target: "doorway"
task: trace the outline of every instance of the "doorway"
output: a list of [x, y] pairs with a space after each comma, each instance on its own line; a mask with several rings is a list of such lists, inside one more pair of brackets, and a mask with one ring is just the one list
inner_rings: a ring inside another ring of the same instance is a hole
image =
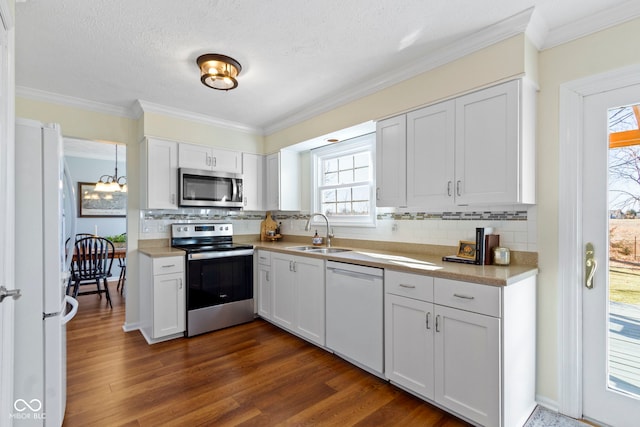
[[[65, 137], [64, 142], [65, 163], [72, 177], [77, 200], [76, 215], [76, 234], [91, 234], [105, 237], [113, 242], [119, 255], [126, 248], [127, 238], [127, 229], [126, 206], [128, 190], [126, 176], [126, 145], [115, 143]], [[115, 259], [112, 265], [111, 276], [109, 280], [111, 293], [122, 291], [123, 296], [126, 296], [126, 257]], [[95, 185], [99, 180], [106, 182], [114, 182], [115, 187], [107, 191], [99, 191]]]
[[618, 426], [633, 425], [640, 415], [640, 401], [631, 385], [622, 383], [630, 378], [620, 369], [624, 363], [640, 361], [640, 351], [630, 350], [631, 361], [620, 350], [628, 344], [622, 341], [634, 320], [624, 306], [610, 297], [610, 291], [619, 286], [618, 272], [609, 258], [617, 253], [609, 248], [609, 242], [616, 243], [609, 225], [614, 225], [610, 203], [614, 199], [609, 192], [612, 181], [610, 166], [616, 164], [615, 153], [609, 151], [609, 117], [615, 117], [617, 110], [640, 102], [640, 81], [638, 66], [564, 85], [561, 89], [561, 134], [565, 139], [561, 141], [560, 164], [564, 167], [560, 174], [560, 265], [571, 265], [576, 267], [560, 270], [560, 411], [570, 416]]

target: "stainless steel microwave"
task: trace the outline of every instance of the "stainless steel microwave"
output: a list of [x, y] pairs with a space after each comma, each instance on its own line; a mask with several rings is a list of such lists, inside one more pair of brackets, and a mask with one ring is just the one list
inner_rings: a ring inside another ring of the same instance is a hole
[[178, 173], [178, 190], [179, 206], [184, 207], [217, 207], [238, 208], [242, 207], [243, 193], [242, 174], [183, 168], [179, 168]]

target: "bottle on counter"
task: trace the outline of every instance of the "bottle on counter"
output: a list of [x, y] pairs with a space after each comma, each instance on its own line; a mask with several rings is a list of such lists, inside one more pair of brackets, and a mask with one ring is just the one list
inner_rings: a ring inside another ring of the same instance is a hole
[[323, 238], [318, 235], [317, 231], [316, 229], [315, 234], [312, 239], [313, 246], [314, 245], [322, 245], [323, 241]]

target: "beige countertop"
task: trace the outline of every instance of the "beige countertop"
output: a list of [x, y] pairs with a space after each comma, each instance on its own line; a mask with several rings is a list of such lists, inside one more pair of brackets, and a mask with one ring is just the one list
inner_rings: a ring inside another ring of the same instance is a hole
[[538, 274], [537, 266], [512, 264], [508, 266], [501, 266], [487, 265], [483, 266], [441, 261], [443, 256], [430, 253], [404, 252], [396, 250], [391, 251], [339, 245], [331, 245], [333, 246], [352, 250], [344, 252], [328, 254], [311, 253], [287, 248], [305, 245], [298, 242], [262, 242], [258, 241], [253, 243], [256, 248], [294, 255], [307, 256], [335, 261], [396, 270], [432, 276], [442, 278], [498, 286], [503, 286], [515, 283], [523, 279]]
[[[242, 236], [233, 240], [238, 243], [253, 244], [256, 249], [263, 249], [293, 255], [305, 256], [374, 267], [391, 269], [443, 278], [496, 286], [505, 286], [538, 274], [537, 261], [537, 253], [512, 253], [512, 264], [508, 266], [487, 265], [483, 266], [442, 261], [442, 255], [452, 255], [455, 250], [447, 247], [415, 244], [339, 239], [334, 239], [332, 247], [350, 249], [349, 251], [329, 254], [311, 253], [288, 248], [309, 245], [309, 239], [289, 235], [285, 241], [260, 241], [258, 236]], [[139, 241], [139, 252], [154, 258], [185, 255], [184, 251], [170, 247], [168, 240], [156, 240], [152, 241]]]

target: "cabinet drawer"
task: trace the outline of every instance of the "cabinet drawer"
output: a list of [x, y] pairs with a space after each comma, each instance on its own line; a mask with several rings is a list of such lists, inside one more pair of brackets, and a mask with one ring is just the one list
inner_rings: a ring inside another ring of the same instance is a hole
[[263, 265], [267, 265], [267, 266], [271, 265], [271, 252], [260, 250], [257, 253], [258, 264]]
[[385, 293], [393, 294], [407, 297], [429, 302], [433, 302], [434, 281], [433, 277], [390, 270], [385, 270], [385, 284], [384, 282]]
[[496, 317], [501, 317], [501, 289], [498, 287], [445, 279], [435, 278], [434, 283], [434, 289], [435, 303], [437, 304], [451, 307]]
[[184, 257], [162, 257], [153, 259], [153, 275], [175, 273], [184, 271]]

